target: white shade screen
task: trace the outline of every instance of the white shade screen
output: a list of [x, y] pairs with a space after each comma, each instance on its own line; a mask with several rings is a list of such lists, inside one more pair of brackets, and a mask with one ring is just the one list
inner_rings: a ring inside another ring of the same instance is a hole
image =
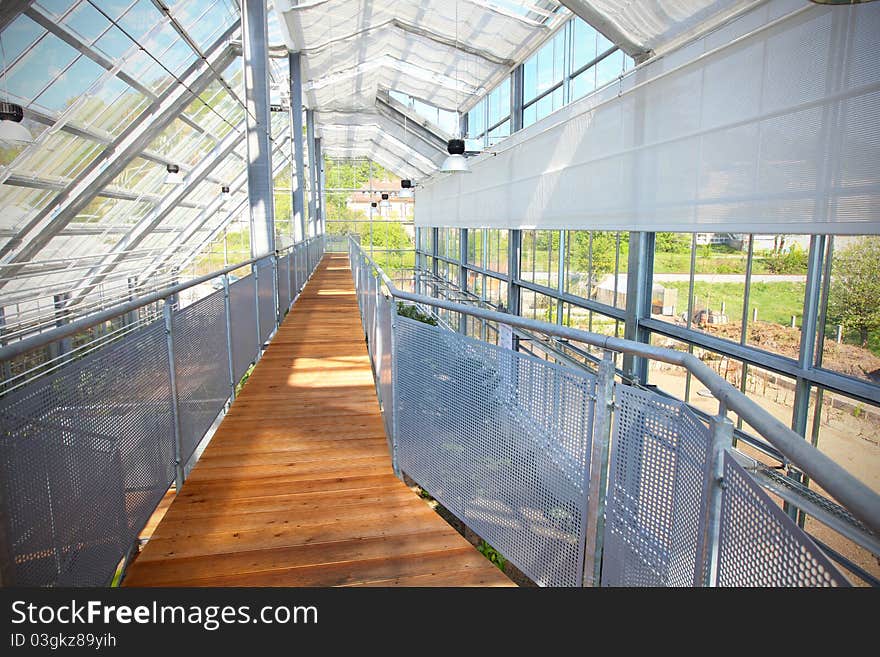
[[472, 174], [437, 175], [416, 192], [416, 224], [433, 226], [749, 232], [880, 234], [880, 61], [876, 56], [880, 39], [880, 3], [846, 7], [817, 6], [794, 0], [768, 2], [685, 47], [649, 63], [594, 94], [572, 104], [502, 142], [492, 152], [470, 159]]

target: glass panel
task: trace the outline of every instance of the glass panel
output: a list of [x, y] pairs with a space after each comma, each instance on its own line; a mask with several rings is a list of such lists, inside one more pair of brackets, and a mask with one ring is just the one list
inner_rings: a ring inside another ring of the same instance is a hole
[[490, 146], [495, 144], [504, 138], [510, 135], [510, 131], [511, 125], [509, 120], [501, 124], [493, 130], [488, 133], [488, 143]]
[[62, 132], [59, 132], [48, 137], [44, 143], [25, 161], [16, 163], [15, 172], [40, 177], [58, 177], [68, 179], [75, 177], [104, 149], [103, 145]]
[[510, 79], [508, 76], [504, 81], [495, 88], [488, 96], [488, 126], [494, 125], [499, 122], [502, 118], [509, 116], [510, 112]]
[[5, 84], [8, 84], [9, 93], [25, 101], [32, 99], [57, 76], [62, 73], [71, 62], [78, 56], [78, 52], [53, 35], [47, 34], [14, 66], [7, 76]]
[[6, 61], [8, 66], [12, 64], [31, 44], [35, 43], [41, 34], [45, 34], [45, 30], [35, 22], [23, 15], [20, 15], [2, 31], [2, 43]]
[[880, 384], [880, 236], [836, 236], [831, 238], [831, 277], [825, 283], [828, 302], [824, 330], [825, 340], [817, 351], [817, 363], [824, 368]]
[[60, 113], [68, 106], [77, 100], [96, 81], [105, 74], [106, 70], [85, 56], [80, 56], [66, 71], [55, 79], [48, 89], [34, 101], [43, 107]]
[[524, 317], [550, 323], [556, 323], [556, 314], [557, 300], [549, 296], [538, 293], [531, 290], [521, 289], [520, 294], [520, 314]]
[[504, 274], [508, 273], [508, 231], [505, 229], [488, 229], [486, 237], [487, 241], [487, 261], [484, 267], [490, 271]]
[[749, 322], [746, 343], [797, 360], [800, 346], [802, 318], [810, 244], [810, 237], [803, 235], [753, 235], [753, 259], [749, 301]]
[[558, 284], [559, 232], [547, 230], [531, 231], [522, 231], [521, 260], [520, 277], [524, 280], [555, 289]]
[[593, 60], [597, 56], [596, 49], [596, 32], [593, 27], [578, 17], [572, 18], [572, 26], [573, 30], [572, 35], [573, 50], [572, 57], [572, 70], [576, 70]]
[[624, 72], [625, 68], [624, 61], [625, 57], [622, 51], [616, 51], [604, 59], [596, 65], [596, 88], [600, 87], [614, 80]]
[[485, 229], [468, 229], [468, 263], [483, 268], [483, 240]]
[[626, 265], [628, 254], [629, 232], [595, 231], [568, 231], [566, 242], [568, 267], [566, 273], [565, 289], [568, 293], [612, 306], [623, 308], [626, 302]]
[[485, 121], [485, 109], [486, 99], [483, 99], [468, 112], [468, 138], [476, 138], [480, 136], [484, 133], [486, 128]]

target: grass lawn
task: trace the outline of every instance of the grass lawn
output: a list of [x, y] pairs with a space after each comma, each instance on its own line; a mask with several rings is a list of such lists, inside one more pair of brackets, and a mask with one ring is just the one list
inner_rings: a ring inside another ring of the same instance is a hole
[[[795, 315], [797, 324], [800, 325], [806, 284], [789, 282], [763, 283], [754, 282], [751, 286], [749, 319], [751, 320], [751, 309], [758, 307], [758, 320], [786, 325], [790, 324], [791, 315]], [[711, 283], [699, 281], [694, 284], [694, 293], [699, 305], [708, 305], [714, 310], [720, 310], [722, 301], [726, 303], [725, 311], [731, 321], [739, 321], [742, 313], [744, 289], [744, 283]], [[688, 282], [681, 282], [663, 282], [662, 286], [678, 290], [677, 313], [683, 313], [687, 307]]]

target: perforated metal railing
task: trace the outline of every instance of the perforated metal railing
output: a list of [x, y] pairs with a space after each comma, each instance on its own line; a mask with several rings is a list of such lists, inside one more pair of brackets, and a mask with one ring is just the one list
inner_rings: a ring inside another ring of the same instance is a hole
[[[871, 532], [880, 529], [880, 498], [696, 360], [681, 353], [509, 315], [400, 290], [353, 241], [349, 255], [395, 471], [413, 478], [443, 505], [539, 585], [664, 586], [847, 586], [849, 582], [812, 540], [755, 481], [748, 470], [736, 462], [727, 407], [735, 411], [776, 448], [849, 508]], [[597, 373], [556, 364], [459, 334], [428, 319], [437, 308], [597, 346], [606, 351]], [[614, 380], [613, 351], [675, 363], [688, 368], [719, 400], [719, 414], [706, 423], [681, 401]], [[397, 314], [398, 301], [417, 305], [423, 312]]]
[[[131, 315], [139, 303], [164, 302], [164, 318], [130, 326], [119, 338], [83, 356], [72, 355], [49, 372], [20, 383], [0, 397], [0, 533], [0, 583], [28, 586], [94, 586], [108, 583], [121, 559], [131, 550], [140, 531], [172, 483], [182, 484], [189, 459], [234, 394], [235, 386], [260, 354], [262, 347], [302, 289], [324, 251], [321, 237], [293, 246], [280, 257], [274, 255], [227, 268], [220, 277], [206, 276], [104, 312], [100, 317], [58, 329], [0, 350], [1, 361], [54, 341], [61, 341], [94, 323]], [[181, 309], [176, 304], [178, 291], [213, 281], [222, 282], [223, 286]], [[249, 263], [256, 272], [230, 283], [227, 272]]]

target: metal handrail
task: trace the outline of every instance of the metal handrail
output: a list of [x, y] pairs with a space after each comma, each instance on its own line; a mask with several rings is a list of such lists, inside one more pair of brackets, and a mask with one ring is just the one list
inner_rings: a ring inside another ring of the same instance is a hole
[[0, 362], [11, 360], [24, 354], [82, 331], [119, 316], [168, 297], [246, 266], [251, 265], [269, 258], [276, 258], [279, 254], [318, 239], [321, 236], [314, 236], [274, 252], [249, 259], [184, 282], [173, 285], [108, 308], [27, 338], [0, 347]]
[[353, 239], [350, 243], [375, 270], [393, 297], [408, 301], [461, 313], [486, 320], [584, 343], [603, 349], [656, 360], [685, 368], [709, 389], [724, 408], [734, 411], [786, 457], [866, 525], [874, 533], [880, 535], [880, 496], [846, 470], [717, 374], [694, 355], [621, 338], [612, 337], [449, 301], [398, 289], [387, 275]]

